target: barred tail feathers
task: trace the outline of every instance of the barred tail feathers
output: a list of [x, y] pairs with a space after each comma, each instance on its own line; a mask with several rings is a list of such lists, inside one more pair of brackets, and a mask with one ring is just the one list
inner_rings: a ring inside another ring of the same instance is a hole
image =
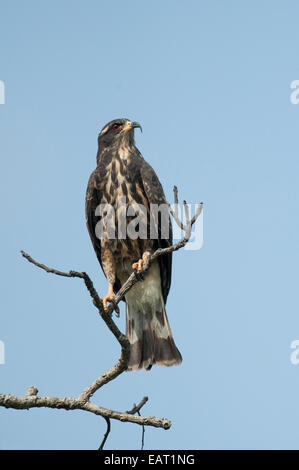
[[168, 320], [161, 290], [160, 276], [158, 279], [153, 276], [146, 276], [144, 282], [136, 284], [128, 293], [126, 297], [127, 308], [126, 317], [126, 333], [131, 345], [130, 356], [128, 366], [128, 370], [146, 369], [149, 370], [153, 364], [164, 366], [179, 365], [182, 361], [182, 357], [174, 342]]

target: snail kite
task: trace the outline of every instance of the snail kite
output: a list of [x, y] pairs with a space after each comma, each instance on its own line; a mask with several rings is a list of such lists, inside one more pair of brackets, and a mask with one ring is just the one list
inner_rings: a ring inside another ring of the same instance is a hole
[[[97, 167], [90, 176], [86, 196], [86, 218], [88, 230], [99, 262], [108, 281], [108, 294], [102, 298], [105, 310], [107, 303], [113, 301], [113, 297], [134, 270], [141, 271], [142, 265], [157, 248], [164, 248], [172, 244], [172, 230], [168, 212], [167, 213], [168, 236], [163, 235], [162, 213], [158, 211], [158, 217], [151, 217], [152, 206], [167, 206], [163, 190], [158, 178], [150, 165], [145, 161], [134, 142], [134, 128], [141, 128], [140, 124], [126, 119], [116, 119], [104, 126], [98, 137]], [[144, 275], [144, 280], [135, 284], [125, 296], [126, 308], [126, 334], [130, 342], [130, 355], [128, 370], [143, 369], [150, 369], [153, 364], [168, 366], [181, 363], [182, 358], [173, 340], [165, 309], [166, 300], [169, 292], [171, 280], [172, 252], [157, 258]], [[122, 221], [124, 220], [125, 236], [123, 232]]]

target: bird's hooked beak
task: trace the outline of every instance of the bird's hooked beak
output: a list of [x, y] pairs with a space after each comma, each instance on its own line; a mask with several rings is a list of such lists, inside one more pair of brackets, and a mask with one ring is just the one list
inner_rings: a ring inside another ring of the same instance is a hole
[[141, 127], [140, 123], [136, 122], [131, 122], [131, 126], [133, 129], [136, 128], [140, 128], [140, 129], [142, 133], [142, 125]]
[[140, 128], [140, 129], [142, 133], [142, 128], [140, 124], [140, 123], [133, 121], [135, 122], [127, 121], [124, 127], [123, 131], [125, 132], [131, 130], [131, 129]]

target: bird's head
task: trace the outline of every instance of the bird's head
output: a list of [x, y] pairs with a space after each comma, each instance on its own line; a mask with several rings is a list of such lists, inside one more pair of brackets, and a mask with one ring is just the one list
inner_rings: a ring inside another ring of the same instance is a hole
[[134, 128], [140, 128], [142, 132], [141, 125], [137, 122], [128, 119], [120, 118], [112, 121], [105, 125], [101, 131], [98, 137], [99, 150], [103, 150], [106, 148], [117, 147], [121, 145], [134, 145]]

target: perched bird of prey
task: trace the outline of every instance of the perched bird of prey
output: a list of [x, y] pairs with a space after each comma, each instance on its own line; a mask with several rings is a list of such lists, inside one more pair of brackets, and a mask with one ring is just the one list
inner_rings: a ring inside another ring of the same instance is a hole
[[[86, 196], [86, 218], [88, 230], [97, 256], [108, 282], [108, 293], [102, 299], [105, 310], [108, 302], [112, 302], [114, 295], [125, 282], [134, 270], [142, 271], [142, 265], [157, 248], [164, 248], [172, 244], [172, 230], [168, 212], [167, 217], [169, 231], [167, 236], [163, 235], [162, 216], [152, 218], [150, 213], [154, 205], [166, 204], [164, 193], [158, 178], [151, 166], [146, 162], [135, 145], [134, 136], [134, 128], [141, 128], [140, 124], [126, 119], [115, 119], [104, 126], [98, 137], [97, 167], [90, 176]], [[143, 369], [150, 369], [153, 364], [168, 366], [181, 363], [182, 357], [174, 342], [165, 310], [165, 306], [171, 283], [172, 252], [157, 258], [144, 275], [144, 282], [137, 282], [128, 292], [125, 297], [126, 307], [126, 334], [130, 342], [130, 356], [128, 366], [128, 370]], [[152, 228], [149, 223], [154, 221], [157, 236], [151, 236]], [[123, 235], [123, 228], [129, 229], [130, 223], [135, 228], [130, 234], [128, 229]], [[140, 208], [135, 213], [135, 222], [131, 208]], [[135, 235], [144, 227], [143, 234]], [[121, 220], [125, 221], [125, 227], [121, 227]]]

